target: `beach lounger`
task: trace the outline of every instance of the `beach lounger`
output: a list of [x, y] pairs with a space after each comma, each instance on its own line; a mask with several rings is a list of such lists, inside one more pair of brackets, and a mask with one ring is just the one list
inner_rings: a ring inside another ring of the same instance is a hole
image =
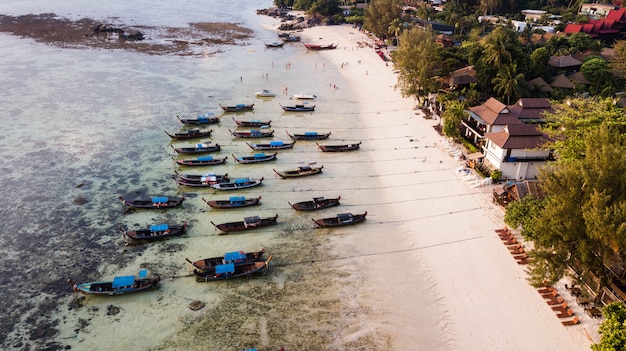
[[[509, 252], [517, 259], [516, 255], [520, 255], [522, 254], [526, 255], [524, 247], [519, 244], [516, 245], [512, 247], [507, 247], [509, 248]], [[526, 258], [525, 255], [524, 258]]]
[[527, 259], [520, 259], [522, 260], [518, 260], [516, 261], [518, 265], [525, 265], [529, 263], [530, 261]]
[[505, 226], [501, 229], [495, 229], [495, 232], [498, 233], [506, 232], [510, 232], [510, 229], [506, 226]]
[[517, 239], [514, 237], [512, 237], [512, 238], [508, 240], [503, 242], [505, 246], [510, 246], [514, 245], [518, 243]]
[[551, 286], [547, 286], [543, 288], [538, 288], [537, 291], [541, 294], [552, 293], [550, 292], [557, 290], [553, 287]]
[[524, 253], [523, 253], [519, 255], [513, 255], [514, 259], [517, 260], [526, 260], [528, 258], [526, 254]]
[[498, 234], [498, 237], [503, 240], [508, 239], [515, 237], [516, 236], [512, 233], [509, 232], [507, 233]]
[[556, 312], [563, 313], [565, 313], [569, 308], [569, 307], [567, 303], [568, 302], [564, 302], [560, 305], [551, 307], [552, 310]]
[[562, 319], [563, 318], [568, 318], [573, 316], [574, 314], [574, 312], [571, 308], [566, 311], [562, 313], [557, 314], [557, 317]]
[[579, 323], [579, 319], [576, 315], [574, 318], [570, 320], [562, 321], [562, 324], [566, 326], [568, 326], [575, 325]]
[[559, 296], [560, 297], [552, 298], [554, 299], [545, 300], [548, 305], [551, 306], [561, 305], [564, 301], [564, 298]]
[[558, 293], [556, 289], [554, 289], [549, 292], [540, 294], [545, 298], [553, 298], [558, 296]]

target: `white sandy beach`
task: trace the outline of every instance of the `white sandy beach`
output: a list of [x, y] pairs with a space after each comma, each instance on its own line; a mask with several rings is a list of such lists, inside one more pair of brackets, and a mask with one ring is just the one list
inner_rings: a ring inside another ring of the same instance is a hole
[[[342, 333], [348, 339], [373, 330], [390, 335], [393, 350], [536, 350], [542, 349], [588, 350], [591, 343], [596, 342], [598, 321], [587, 317], [580, 307], [574, 307], [581, 321], [580, 325], [565, 327], [535, 289], [527, 283], [524, 266], [516, 263], [493, 230], [503, 227], [503, 210], [491, 203], [491, 187], [473, 188], [463, 181], [456, 170], [461, 164], [447, 154], [442, 144], [443, 140], [431, 127], [439, 121], [423, 119], [413, 108], [414, 100], [403, 98], [394, 87], [397, 79], [391, 63], [387, 66], [370, 47], [360, 48], [356, 42], [368, 42], [366, 35], [349, 26], [322, 26], [308, 29], [302, 33], [303, 41], [322, 44], [339, 43], [338, 49], [309, 53], [323, 56], [339, 68], [358, 100], [360, 119], [359, 133], [367, 133], [367, 142], [362, 145], [377, 176], [373, 186], [378, 190], [363, 190], [350, 201], [365, 204], [387, 204], [386, 211], [370, 210], [367, 223], [351, 235], [339, 236], [334, 239], [341, 256], [365, 255], [360, 263], [344, 261], [338, 269], [358, 272], [359, 281], [352, 281], [346, 291], [338, 292], [342, 298], [372, 309], [370, 318]], [[567, 301], [574, 301], [558, 284]]]

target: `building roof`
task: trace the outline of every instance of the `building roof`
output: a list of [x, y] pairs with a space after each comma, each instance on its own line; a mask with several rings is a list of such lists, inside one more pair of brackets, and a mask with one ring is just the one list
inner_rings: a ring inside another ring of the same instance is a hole
[[550, 102], [548, 98], [521, 98], [513, 105], [508, 106], [510, 114], [523, 121], [526, 120], [543, 120], [543, 113], [553, 113], [554, 111]]
[[579, 71], [573, 74], [567, 76], [568, 79], [573, 82], [585, 85], [589, 85], [592, 83], [585, 78], [583, 73]]
[[533, 89], [535, 86], [539, 86], [540, 91], [544, 92], [548, 92], [553, 91], [553, 89], [542, 77], [538, 77], [538, 78], [533, 79], [526, 82], [527, 85], [529, 89]]
[[496, 99], [492, 97], [487, 100], [486, 102], [481, 105], [470, 107], [469, 110], [476, 115], [486, 123], [490, 125], [524, 124], [524, 123], [510, 114], [507, 106]]
[[449, 86], [456, 86], [468, 84], [477, 81], [476, 76], [476, 72], [473, 66], [469, 66], [456, 70], [450, 73]]
[[564, 75], [562, 74], [556, 75], [558, 76], [553, 77], [553, 81], [549, 84], [554, 88], [561, 88], [572, 89], [575, 87], [573, 83]]
[[552, 56], [549, 61], [549, 65], [558, 68], [574, 67], [582, 65], [582, 62], [576, 59], [571, 55], [566, 55], [568, 56]]
[[539, 147], [547, 141], [547, 136], [540, 132], [536, 124], [525, 124], [517, 124], [507, 125], [501, 132], [487, 133], [484, 137], [503, 149], [533, 149]]

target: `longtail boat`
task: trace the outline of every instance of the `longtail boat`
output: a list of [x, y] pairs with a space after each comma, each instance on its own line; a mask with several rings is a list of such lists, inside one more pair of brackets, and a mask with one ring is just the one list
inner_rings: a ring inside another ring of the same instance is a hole
[[277, 159], [277, 152], [276, 152], [272, 154], [258, 153], [251, 156], [236, 156], [233, 154], [232, 156], [236, 162], [244, 164], [258, 163], [263, 162], [275, 160]]
[[321, 173], [324, 166], [317, 167], [305, 166], [301, 166], [296, 169], [291, 170], [279, 171], [273, 169], [276, 174], [283, 178], [287, 178], [307, 176]]
[[152, 197], [148, 199], [143, 198], [127, 199], [121, 196], [118, 197], [124, 206], [131, 208], [154, 209], [160, 209], [176, 207], [182, 205], [185, 198], [183, 197], [170, 197], [164, 196]]
[[202, 156], [192, 159], [178, 159], [172, 158], [178, 165], [185, 166], [208, 166], [213, 165], [222, 164], [226, 162], [227, 156], [220, 158], [215, 158], [211, 156]]
[[112, 281], [97, 281], [77, 284], [70, 278], [68, 281], [75, 292], [81, 292], [85, 294], [109, 296], [126, 294], [130, 293], [143, 291], [157, 288], [161, 277], [157, 275], [153, 277], [148, 277], [148, 272], [144, 269], [139, 272], [138, 276], [115, 276]]
[[192, 146], [186, 147], [174, 147], [173, 145], [169, 145], [179, 154], [196, 154], [216, 152], [221, 150], [220, 144], [210, 145], [210, 141], [203, 143], [198, 143]]
[[256, 198], [247, 198], [244, 196], [233, 196], [226, 200], [207, 200], [203, 198], [202, 199], [206, 204], [213, 208], [226, 209], [238, 208], [252, 206], [260, 204], [261, 196], [259, 196]]
[[229, 105], [231, 106], [226, 106], [219, 104], [218, 105], [226, 112], [235, 112], [252, 111], [254, 107], [254, 103], [252, 104], [243, 104], [239, 103], [241, 104]]
[[200, 282], [204, 282], [237, 278], [250, 276], [254, 274], [257, 274], [268, 268], [273, 256], [269, 256], [267, 260], [260, 262], [250, 262], [237, 265], [233, 263], [224, 264], [216, 266], [214, 271], [206, 271], [194, 270], [194, 274], [196, 277], [196, 281]]
[[178, 119], [180, 123], [187, 125], [197, 125], [214, 124], [219, 123], [219, 118], [215, 117], [215, 115], [214, 114], [209, 112], [204, 115], [197, 116], [197, 118], [193, 119], [185, 118], [181, 118], [178, 116], [176, 116]]
[[262, 250], [249, 252], [242, 251], [226, 252], [223, 256], [208, 258], [192, 261], [186, 258], [186, 261], [190, 263], [193, 268], [201, 272], [214, 271], [217, 265], [232, 263], [236, 265], [253, 262], [261, 261], [265, 252], [265, 249], [260, 249]]
[[187, 226], [186, 222], [180, 225], [160, 224], [151, 225], [147, 228], [132, 230], [126, 230], [122, 228], [118, 228], [122, 233], [125, 240], [129, 243], [143, 241], [151, 241], [179, 235], [185, 232]]
[[257, 138], [272, 137], [275, 131], [271, 130], [257, 130], [235, 131], [231, 131], [229, 128], [229, 131], [232, 135], [236, 137], [247, 138]]
[[295, 141], [290, 143], [286, 143], [282, 141], [272, 141], [269, 143], [263, 143], [251, 144], [247, 142], [246, 143], [249, 147], [255, 150], [265, 150], [286, 149], [293, 148], [294, 144], [295, 146]]
[[264, 227], [277, 224], [278, 213], [273, 217], [268, 217], [262, 218], [259, 216], [252, 216], [246, 217], [241, 221], [231, 222], [216, 224], [211, 221], [211, 222], [216, 228], [225, 233], [234, 232], [245, 231]]
[[224, 182], [212, 185], [211, 188], [218, 190], [236, 190], [248, 188], [256, 186], [261, 185], [264, 179], [265, 178], [256, 179], [250, 178], [244, 177], [246, 178], [237, 178], [228, 182]]
[[367, 211], [362, 214], [358, 214], [346, 213], [338, 214], [334, 217], [325, 218], [319, 219], [313, 219], [314, 223], [321, 227], [333, 227], [350, 225], [362, 222], [366, 219]]
[[248, 120], [246, 121], [242, 120], [238, 120], [233, 117], [233, 121], [235, 122], [237, 126], [242, 127], [249, 127], [247, 128], [254, 127], [269, 127], [271, 124], [271, 120], [266, 121], [256, 120]]
[[315, 105], [308, 105], [300, 104], [292, 105], [288, 106], [280, 104], [281, 108], [285, 111], [290, 112], [311, 112], [315, 110]]
[[321, 140], [326, 139], [330, 136], [331, 132], [325, 133], [320, 133], [313, 131], [309, 131], [304, 133], [298, 134], [291, 134], [288, 132], [286, 132], [289, 137], [293, 140]]
[[309, 211], [322, 209], [339, 205], [341, 203], [338, 201], [342, 198], [339, 196], [336, 198], [332, 198], [328, 199], [323, 197], [317, 197], [312, 200], [308, 201], [298, 202], [293, 204], [289, 202], [289, 204], [294, 210], [301, 211]]
[[336, 145], [321, 145], [318, 143], [316, 143], [319, 149], [324, 152], [341, 152], [358, 150], [360, 147], [361, 142], [357, 143], [350, 144]]
[[175, 140], [179, 140], [192, 139], [194, 138], [209, 137], [213, 131], [211, 130], [191, 129], [192, 130], [189, 130], [172, 134], [166, 131], [163, 131], [171, 138]]

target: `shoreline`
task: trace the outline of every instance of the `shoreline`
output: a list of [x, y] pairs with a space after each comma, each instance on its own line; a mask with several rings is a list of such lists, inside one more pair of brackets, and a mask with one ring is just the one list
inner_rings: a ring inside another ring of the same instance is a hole
[[[582, 324], [565, 327], [537, 292], [525, 279], [524, 267], [516, 264], [493, 230], [503, 226], [503, 211], [491, 202], [491, 187], [472, 188], [463, 182], [455, 170], [462, 164], [446, 154], [442, 143], [444, 139], [432, 128], [438, 121], [423, 119], [421, 111], [417, 112], [411, 99], [401, 97], [395, 89], [396, 76], [391, 65], [387, 66], [371, 47], [359, 48], [356, 42], [369, 40], [355, 28], [344, 25], [308, 28], [301, 33], [304, 40], [320, 43], [339, 43], [337, 50], [309, 53], [322, 55], [340, 70], [359, 102], [360, 121], [367, 127], [374, 128], [368, 139], [376, 140], [375, 150], [382, 149], [402, 160], [377, 166], [376, 157], [372, 160], [384, 192], [367, 198], [370, 203], [377, 198], [391, 207], [385, 214], [393, 214], [393, 225], [384, 224], [377, 230], [368, 228], [353, 236], [335, 239], [343, 246], [371, 252], [373, 243], [378, 252], [404, 252], [400, 260], [366, 259], [360, 267], [368, 282], [358, 294], [361, 304], [381, 306], [376, 319], [366, 322], [391, 334], [393, 349], [407, 349], [458, 350], [522, 350], [543, 348], [548, 345], [573, 350], [588, 350], [592, 342], [589, 335], [598, 327], [578, 312]], [[377, 217], [372, 210], [371, 221], [388, 219]], [[402, 267], [417, 267], [413, 270], [402, 271]]]

